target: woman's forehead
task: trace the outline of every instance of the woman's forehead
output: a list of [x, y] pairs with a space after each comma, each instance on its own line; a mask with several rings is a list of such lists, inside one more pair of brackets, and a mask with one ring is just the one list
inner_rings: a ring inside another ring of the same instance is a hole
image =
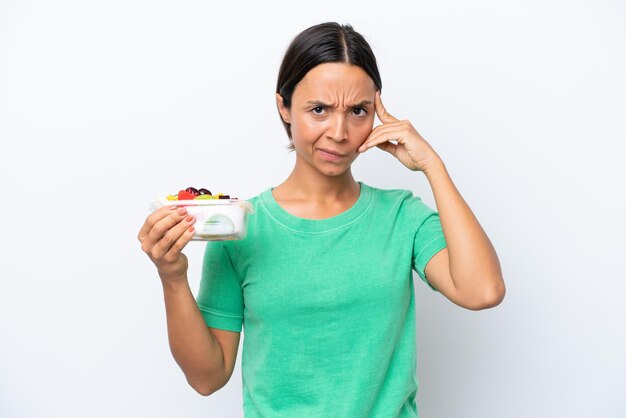
[[376, 89], [373, 81], [369, 75], [360, 67], [343, 63], [324, 63], [315, 67], [308, 72], [298, 84], [294, 92], [294, 96], [298, 95], [302, 100], [331, 100], [335, 99], [344, 100], [361, 100], [369, 98], [375, 94]]

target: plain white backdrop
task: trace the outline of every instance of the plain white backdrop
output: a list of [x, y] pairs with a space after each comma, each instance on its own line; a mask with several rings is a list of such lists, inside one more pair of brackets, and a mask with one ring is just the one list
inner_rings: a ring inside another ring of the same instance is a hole
[[[626, 6], [620, 1], [509, 0], [386, 2], [178, 2], [119, 0], [105, 2], [0, 0], [0, 185], [3, 195], [0, 225], [0, 416], [9, 418], [72, 417], [242, 417], [240, 356], [228, 386], [206, 399], [192, 391], [169, 352], [161, 287], [155, 269], [135, 239], [152, 199], [191, 185], [248, 198], [286, 179], [295, 158], [285, 150], [287, 139], [275, 108], [274, 89], [280, 60], [291, 39], [304, 28], [326, 21], [352, 24], [370, 43], [378, 59], [383, 82], [382, 98], [391, 115], [409, 120], [442, 157], [454, 181], [493, 242], [500, 258], [507, 287], [506, 299], [495, 309], [477, 312], [461, 309], [416, 279], [419, 395], [420, 415], [427, 418], [625, 417], [626, 401], [623, 392], [626, 373], [626, 245], [624, 152], [626, 109]], [[410, 189], [434, 208], [432, 192], [423, 174], [411, 172], [383, 151], [373, 148], [353, 164], [354, 177], [376, 187]], [[191, 289], [198, 288], [203, 244], [188, 245]]]

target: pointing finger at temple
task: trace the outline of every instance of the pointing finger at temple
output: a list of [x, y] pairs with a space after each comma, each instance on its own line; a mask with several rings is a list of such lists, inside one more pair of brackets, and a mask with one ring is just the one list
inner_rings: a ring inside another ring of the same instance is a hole
[[384, 124], [399, 121], [394, 117], [388, 113], [383, 104], [380, 95], [380, 90], [378, 90], [375, 97], [375, 109], [379, 119]]

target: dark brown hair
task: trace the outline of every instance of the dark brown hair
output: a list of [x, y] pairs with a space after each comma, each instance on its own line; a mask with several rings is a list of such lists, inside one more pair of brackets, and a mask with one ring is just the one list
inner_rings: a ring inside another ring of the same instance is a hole
[[[320, 64], [338, 62], [359, 66], [371, 77], [378, 90], [382, 90], [382, 83], [374, 54], [366, 40], [348, 24], [343, 25], [333, 22], [327, 22], [310, 27], [299, 34], [293, 39], [285, 54], [279, 71], [276, 90], [282, 97], [284, 105], [287, 109], [291, 109], [291, 99], [296, 86], [311, 69]], [[290, 140], [289, 149], [294, 150], [291, 133], [290, 124], [286, 122], [280, 117]]]

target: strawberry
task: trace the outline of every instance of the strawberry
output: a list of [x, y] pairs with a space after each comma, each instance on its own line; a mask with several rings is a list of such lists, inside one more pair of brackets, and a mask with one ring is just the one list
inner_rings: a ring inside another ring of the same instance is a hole
[[195, 197], [196, 196], [192, 193], [185, 190], [180, 190], [178, 193], [178, 200], [193, 200]]

